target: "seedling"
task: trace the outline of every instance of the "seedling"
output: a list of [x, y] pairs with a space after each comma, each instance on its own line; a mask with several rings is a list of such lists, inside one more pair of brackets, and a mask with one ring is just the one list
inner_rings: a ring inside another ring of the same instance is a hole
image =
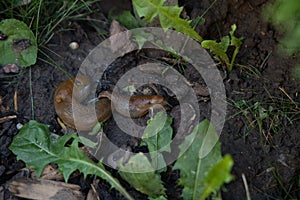
[[[237, 38], [234, 34], [237, 28], [235, 24], [231, 26], [231, 30], [229, 34], [229, 35], [222, 37], [220, 42], [216, 42], [215, 40], [205, 40], [201, 42], [202, 47], [210, 50], [210, 52], [216, 56], [216, 58], [226, 65], [228, 70], [231, 71], [234, 64], [235, 59], [239, 51], [239, 49], [242, 43], [242, 38]], [[227, 54], [227, 51], [229, 46], [233, 46], [234, 47], [234, 51], [230, 60]]]

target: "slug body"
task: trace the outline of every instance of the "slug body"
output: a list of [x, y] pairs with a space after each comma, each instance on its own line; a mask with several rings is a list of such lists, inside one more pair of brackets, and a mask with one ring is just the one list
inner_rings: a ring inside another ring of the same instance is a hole
[[98, 97], [99, 99], [106, 98], [110, 99], [112, 101], [113, 109], [119, 113], [120, 114], [126, 117], [137, 118], [141, 117], [145, 115], [149, 112], [149, 109], [153, 108], [158, 105], [160, 105], [163, 107], [167, 107], [168, 102], [167, 101], [164, 97], [156, 95], [149, 95], [133, 96], [129, 97], [115, 93], [112, 93], [112, 91], [105, 91], [101, 93], [100, 93]]
[[59, 85], [55, 92], [54, 99], [54, 103], [56, 112], [59, 117], [66, 125], [70, 127], [78, 130], [85, 131], [91, 130], [98, 121], [102, 121], [103, 122], [109, 119], [111, 115], [111, 110], [110, 101], [107, 99], [100, 99], [94, 104], [84, 104], [84, 102], [90, 94], [91, 84], [88, 77], [84, 76], [74, 78], [64, 82]]

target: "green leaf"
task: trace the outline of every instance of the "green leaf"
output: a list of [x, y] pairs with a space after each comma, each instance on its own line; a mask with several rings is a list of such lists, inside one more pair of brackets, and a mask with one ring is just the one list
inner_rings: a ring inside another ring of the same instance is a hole
[[234, 33], [235, 33], [237, 27], [236, 24], [233, 24], [231, 27], [230, 36], [231, 40], [230, 41], [230, 45], [235, 46], [237, 48], [239, 48], [241, 46], [242, 42], [242, 39], [244, 38], [239, 38], [235, 37]]
[[226, 52], [227, 51], [230, 44], [230, 37], [229, 36], [225, 36], [221, 38], [221, 42], [219, 43], [224, 52]]
[[242, 36], [241, 38], [236, 38], [234, 34], [236, 29], [237, 28], [235, 24], [234, 23], [231, 27], [232, 30], [230, 32], [230, 36], [231, 40], [230, 45], [233, 45], [235, 48], [235, 50], [234, 50], [230, 64], [228, 67], [229, 70], [232, 70], [233, 65], [236, 57], [239, 51], [240, 46], [242, 45], [242, 40], [243, 40]]
[[27, 124], [23, 126], [19, 133], [14, 137], [12, 143], [9, 148], [13, 153], [17, 155], [17, 159], [22, 160], [26, 163], [26, 166], [31, 167], [35, 170], [38, 177], [40, 176], [45, 166], [51, 163], [57, 164], [66, 181], [73, 172], [77, 170], [84, 174], [85, 178], [89, 174], [96, 175], [109, 182], [113, 188], [115, 188], [128, 199], [133, 199], [114, 177], [107, 171], [105, 169], [101, 162], [95, 163], [86, 156], [83, 151], [80, 150], [78, 146], [79, 139], [76, 133], [70, 134], [55, 138], [53, 136], [51, 141], [50, 138], [50, 132], [47, 125], [41, 124], [31, 119]]
[[172, 120], [172, 118], [168, 116], [165, 112], [158, 112], [154, 117], [153, 119], [148, 120], [148, 124], [144, 131], [143, 138], [142, 136], [143, 143], [147, 144], [151, 159], [152, 163], [152, 166], [156, 169], [161, 169], [167, 166], [166, 165], [166, 164], [162, 154], [162, 152], [171, 152], [170, 143], [172, 139], [173, 130], [171, 126]]
[[182, 11], [183, 7], [173, 6], [164, 6], [165, 0], [133, 0], [133, 5], [136, 12], [139, 16], [140, 17], [145, 17], [145, 19], [151, 23], [156, 16], [159, 18], [162, 28], [166, 29], [170, 28], [174, 28], [178, 31], [187, 35], [199, 41], [203, 41], [200, 35], [190, 26], [191, 20], [185, 20], [181, 18], [180, 19], [180, 14]]
[[233, 181], [233, 177], [230, 173], [231, 170], [233, 165], [233, 161], [230, 155], [225, 155], [223, 159], [213, 166], [209, 171], [207, 175], [203, 180], [204, 190], [201, 196], [200, 200], [205, 200], [211, 193], [216, 191], [219, 190], [224, 183], [229, 183], [232, 179]]
[[133, 36], [134, 40], [137, 44], [138, 45], [138, 49], [142, 49], [142, 48], [145, 43], [145, 42], [149, 41], [149, 37], [152, 35], [149, 33], [147, 33], [143, 31], [139, 31], [139, 33], [138, 34], [134, 34]]
[[[136, 189], [141, 192], [148, 195], [149, 197], [154, 198], [160, 197], [161, 195], [165, 195], [165, 189], [161, 180], [160, 175], [156, 174], [154, 169], [149, 161], [146, 156], [142, 153], [138, 153], [130, 158], [128, 162], [125, 165], [119, 164], [119, 172], [122, 178], [128, 182]], [[138, 172], [140, 173], [135, 173]]]
[[[201, 46], [206, 49], [209, 49], [211, 53], [215, 54], [220, 60], [226, 64], [229, 64], [229, 59], [226, 53], [226, 51], [224, 51], [224, 44], [220, 44], [218, 43], [214, 40], [205, 40], [201, 42]], [[225, 42], [224, 40], [223, 42]]]
[[7, 19], [0, 22], [0, 29], [1, 33], [6, 39], [0, 40], [0, 65], [14, 64], [25, 67], [32, 65], [36, 63], [37, 53], [37, 45], [35, 36], [25, 23], [22, 22], [15, 19]]
[[[174, 170], [176, 169], [180, 170], [180, 174], [179, 185], [184, 186], [182, 195], [183, 199], [190, 200], [198, 200], [204, 193], [208, 191], [207, 186], [209, 183], [206, 179], [210, 180], [217, 177], [215, 177], [209, 173], [212, 169], [219, 170], [215, 167], [219, 164], [217, 163], [222, 159], [220, 145], [219, 141], [203, 159], [201, 155], [203, 146], [205, 146], [204, 139], [206, 135], [210, 134], [214, 137], [217, 137], [217, 133], [212, 127], [208, 120], [203, 120], [200, 124], [196, 126], [192, 133], [186, 137], [184, 142], [179, 146], [180, 150], [180, 156], [173, 168]], [[208, 175], [213, 177], [207, 178]], [[184, 150], [188, 147], [189, 147], [185, 152]]]
[[81, 136], [79, 136], [79, 142], [83, 144], [83, 145], [91, 148], [95, 148], [99, 145], [98, 144], [97, 142], [93, 142], [93, 141], [85, 137]]
[[113, 16], [111, 17], [117, 20], [117, 21], [128, 29], [130, 30], [131, 29], [137, 28], [139, 27], [139, 23], [137, 19], [134, 17], [130, 11], [123, 11], [122, 13], [118, 15]]
[[149, 200], [166, 200], [168, 199], [164, 196], [158, 196], [160, 197], [151, 198], [153, 197], [148, 197]]

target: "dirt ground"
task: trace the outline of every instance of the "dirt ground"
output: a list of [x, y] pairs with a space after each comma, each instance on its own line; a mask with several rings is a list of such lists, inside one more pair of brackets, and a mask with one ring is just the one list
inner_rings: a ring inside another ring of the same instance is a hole
[[[265, 199], [288, 199], [292, 197], [300, 199], [300, 137], [299, 133], [300, 127], [300, 115], [287, 115], [292, 118], [292, 122], [286, 117], [279, 117], [278, 128], [275, 133], [268, 131], [272, 124], [263, 123], [261, 129], [253, 123], [254, 117], [247, 118], [243, 113], [239, 114], [239, 109], [231, 103], [244, 100], [250, 105], [260, 102], [266, 110], [271, 103], [278, 114], [285, 102], [289, 102], [289, 110], [299, 110], [295, 103], [300, 102], [299, 88], [300, 84], [294, 81], [291, 75], [293, 68], [297, 62], [296, 56], [287, 57], [278, 54], [277, 46], [282, 34], [262, 19], [263, 9], [268, 1], [264, 0], [251, 1], [247, 0], [218, 0], [204, 17], [206, 19], [205, 24], [196, 30], [206, 39], [217, 39], [229, 33], [231, 24], [237, 24], [237, 35], [244, 38], [242, 46], [236, 60], [239, 65], [229, 72], [224, 80], [226, 88], [228, 102], [228, 109], [227, 120], [221, 136], [223, 154], [231, 154], [234, 160], [233, 173], [235, 177], [234, 181], [226, 185], [222, 195], [224, 200], [235, 199], [246, 199], [246, 192], [242, 177], [242, 173], [246, 178], [251, 198], [256, 200]], [[52, 131], [62, 135], [62, 131], [56, 120], [53, 99], [55, 89], [60, 83], [68, 78], [62, 71], [39, 60], [35, 66], [21, 71], [19, 76], [11, 78], [10, 76], [2, 74], [0, 96], [2, 101], [1, 105], [0, 117], [16, 114], [17, 118], [0, 124], [0, 195], [4, 190], [5, 199], [10, 199], [10, 194], [3, 186], [24, 166], [8, 149], [13, 137], [18, 131], [15, 126], [19, 123], [25, 123], [33, 118], [42, 123], [49, 124]], [[71, 75], [76, 75], [81, 63], [92, 49], [100, 43], [101, 39], [94, 30], [78, 23], [75, 30], [56, 34], [47, 46], [59, 56], [49, 53], [55, 60], [60, 65]], [[146, 51], [130, 54], [115, 62], [107, 73], [112, 83], [116, 82], [115, 74], [122, 75], [124, 71], [159, 55]], [[180, 1], [187, 13], [192, 19], [200, 15], [210, 6], [212, 1], [206, 0], [201, 1], [193, 0], [191, 1]], [[179, 174], [169, 171], [163, 175], [169, 199], [180, 199], [180, 188], [174, 188]], [[110, 135], [112, 140], [119, 144], [133, 145], [135, 140], [122, 135], [120, 131], [115, 128], [115, 123], [111, 120], [106, 123], [104, 130]], [[119, 193], [109, 189], [109, 184], [100, 184], [98, 191], [102, 199], [123, 199]], [[199, 105], [204, 117], [210, 117], [209, 102], [203, 101]], [[72, 181], [80, 185], [85, 193], [88, 189], [88, 180], [77, 179]], [[127, 185], [126, 186], [136, 199], [148, 199], [144, 196]], [[14, 112], [13, 95], [16, 90], [18, 94], [18, 111]], [[70, 50], [69, 45], [71, 41], [77, 41], [81, 47], [75, 50]], [[32, 91], [34, 102], [34, 116], [32, 110], [30, 94], [30, 84], [32, 84]], [[186, 76], [191, 78], [191, 73], [187, 67], [185, 72]], [[109, 83], [103, 86], [104, 89], [110, 87]], [[108, 30], [109, 24], [104, 27]], [[191, 81], [196, 84], [196, 79]], [[264, 102], [273, 102], [268, 104]]]

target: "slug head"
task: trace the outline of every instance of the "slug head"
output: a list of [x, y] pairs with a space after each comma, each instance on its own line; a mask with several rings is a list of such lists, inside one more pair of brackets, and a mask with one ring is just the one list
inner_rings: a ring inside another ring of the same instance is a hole
[[89, 77], [85, 76], [80, 76], [73, 79], [72, 78], [73, 88], [73, 97], [79, 102], [83, 102], [89, 95], [91, 91], [91, 83]]

